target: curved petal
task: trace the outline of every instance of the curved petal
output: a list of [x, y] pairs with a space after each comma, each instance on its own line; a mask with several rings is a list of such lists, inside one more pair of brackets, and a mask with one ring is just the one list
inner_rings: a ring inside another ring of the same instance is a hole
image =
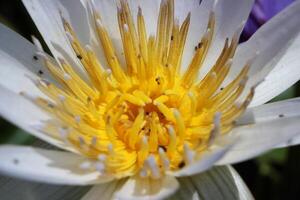
[[[236, 30], [247, 17], [249, 14], [253, 0], [249, 0], [241, 2], [233, 0], [228, 1], [220, 0], [215, 7], [217, 25], [216, 42], [214, 42], [206, 60], [205, 68], [205, 72], [211, 67], [220, 52], [226, 37], [231, 37]], [[201, 2], [194, 0], [181, 1], [177, 0], [175, 2], [175, 17], [181, 23], [190, 11], [191, 13], [191, 17], [189, 33], [188, 34], [184, 52], [182, 65], [182, 69], [185, 69], [189, 64], [194, 53], [194, 47], [198, 44], [201, 37], [205, 32], [208, 21], [209, 14], [213, 9], [215, 1], [211, 0], [205, 0]], [[103, 0], [95, 0], [95, 4], [103, 19], [103, 23], [107, 28], [115, 44], [117, 52], [118, 51], [122, 50], [117, 19], [117, 6], [115, 1]], [[134, 19], [138, 12], [138, 7], [140, 6], [143, 12], [147, 29], [148, 35], [156, 33], [157, 21], [159, 13], [159, 8], [161, 0], [155, 0], [151, 1], [143, 0], [128, 0]]]
[[[125, 64], [123, 48], [122, 42], [120, 34], [117, 16], [117, 10], [118, 0], [93, 0], [95, 6], [97, 11], [99, 12], [101, 16], [102, 22], [108, 32], [111, 39], [113, 43], [116, 53], [122, 64]], [[138, 7], [140, 6], [142, 10], [144, 17], [147, 32], [148, 36], [151, 34], [155, 34], [156, 32], [157, 19], [161, 0], [127, 0], [132, 13], [132, 18], [136, 19], [138, 11]], [[101, 63], [105, 63], [106, 59], [102, 56]], [[102, 55], [103, 53], [98, 53]]]
[[212, 11], [213, 10], [214, 0], [203, 0], [200, 4], [200, 2], [196, 0], [192, 0], [184, 1], [177, 0], [176, 2], [175, 0], [175, 16], [179, 18], [181, 23], [188, 14], [190, 11], [191, 13], [190, 26], [185, 45], [183, 53], [181, 68], [183, 72], [187, 68], [191, 61], [195, 51], [195, 47], [199, 43], [201, 38], [205, 33], [209, 17], [210, 11]]
[[27, 181], [12, 178], [4, 177], [0, 177], [0, 185], [1, 199], [6, 200], [62, 200], [60, 199], [69, 200], [74, 200], [81, 198], [89, 189], [89, 187], [75, 186], [67, 186], [48, 184], [44, 184]]
[[[246, 0], [242, 1], [232, 0], [218, 0], [214, 8], [214, 11], [216, 16], [216, 20], [215, 35], [212, 43], [204, 62], [199, 75], [199, 78], [202, 78], [215, 63], [221, 52], [225, 42], [226, 38], [231, 38], [237, 30], [242, 28], [250, 13], [254, 0]], [[194, 50], [194, 48], [191, 49]]]
[[[1, 43], [0, 56], [0, 66], [2, 66], [0, 73], [0, 115], [7, 120], [25, 130], [31, 134], [39, 138], [60, 148], [76, 152], [73, 148], [63, 142], [38, 131], [38, 130], [33, 127], [41, 122], [39, 121], [50, 119], [50, 116], [44, 112], [20, 95], [20, 92], [24, 92], [32, 96], [37, 96], [47, 98], [36, 86], [31, 79], [38, 78], [36, 74], [41, 68], [41, 63], [33, 58], [35, 54], [35, 47], [19, 35], [2, 25], [0, 25], [0, 39]], [[42, 75], [46, 78], [50, 78], [49, 73], [48, 75], [46, 70]]]
[[195, 175], [196, 174], [200, 173], [210, 168], [211, 167], [227, 153], [235, 144], [239, 138], [230, 136], [223, 137], [217, 138], [213, 146], [212, 147], [204, 152], [197, 158], [195, 162], [188, 165], [180, 170], [177, 171], [171, 174], [178, 177]]
[[276, 146], [275, 148], [281, 148], [290, 146], [299, 145], [300, 143], [300, 136], [298, 135], [294, 137], [293, 137], [288, 140], [281, 143]]
[[0, 86], [9, 90], [12, 92], [19, 94], [22, 91], [30, 92], [31, 95], [36, 95], [43, 96], [42, 92], [37, 88], [31, 79], [31, 78], [36, 77], [37, 78], [35, 74], [24, 67], [23, 61], [18, 60], [18, 57], [14, 57], [8, 54], [0, 49], [0, 64], [1, 68], [0, 77]]
[[297, 37], [293, 42], [282, 57], [278, 62], [274, 68], [260, 85], [256, 88], [256, 92], [254, 97], [250, 105], [251, 107], [253, 106], [260, 105], [266, 102], [275, 97], [284, 91], [295, 83], [300, 79], [300, 59], [299, 55], [300, 49], [300, 33]]
[[221, 199], [244, 200], [250, 200], [254, 199], [252, 195], [247, 187], [241, 178], [235, 170], [230, 166], [222, 166], [218, 167], [215, 167], [203, 173], [194, 176], [188, 177], [183, 177], [178, 179], [180, 183], [180, 189], [169, 199], [194, 199], [192, 200], [201, 199]]
[[[90, 40], [91, 32], [90, 25], [88, 19], [87, 9], [84, 0], [73, 1], [65, 0], [57, 0], [58, 2], [58, 7], [61, 4], [66, 11], [66, 13], [64, 13], [65, 17], [69, 18], [71, 24], [79, 39], [83, 44], [83, 45], [88, 44], [89, 44]], [[59, 7], [56, 9], [60, 9]]]
[[124, 181], [122, 180], [120, 181], [113, 181], [105, 184], [101, 184], [93, 186], [80, 200], [99, 200], [101, 196], [101, 199], [108, 200], [113, 199], [114, 194], [119, 185], [124, 183]]
[[300, 97], [296, 98], [266, 104], [254, 107], [247, 109], [245, 113], [238, 119], [237, 124], [240, 125], [244, 125], [263, 122], [283, 118], [296, 117], [300, 116]]
[[[300, 104], [300, 98], [293, 98], [295, 99], [291, 99], [263, 105], [255, 107], [248, 109], [244, 115], [239, 119], [237, 123], [241, 125], [244, 124], [256, 123], [270, 120], [274, 120], [279, 118], [294, 117], [300, 116]], [[285, 147], [287, 146], [300, 144], [300, 136], [296, 135], [296, 136], [285, 141], [282, 141], [282, 143], [275, 147]]]
[[[251, 66], [249, 73], [250, 79], [249, 77], [248, 86], [250, 87], [258, 83], [273, 69], [284, 54], [286, 52], [287, 48], [296, 37], [300, 30], [300, 21], [298, 20], [300, 16], [300, 2], [296, 1], [276, 16], [272, 18], [269, 22], [264, 25], [246, 42], [240, 45], [234, 58], [233, 65], [230, 74], [228, 75], [231, 79], [235, 77], [248, 60], [253, 58], [257, 54]], [[254, 97], [253, 102], [257, 105], [255, 98], [257, 98], [261, 95], [264, 96], [265, 90], [258, 90], [256, 97]], [[266, 85], [274, 84], [273, 83], [272, 79], [267, 79]], [[258, 102], [261, 103], [270, 99], [272, 95], [271, 94], [268, 98], [264, 97], [263, 100]], [[289, 64], [283, 69], [291, 72]], [[291, 85], [284, 85], [286, 89]], [[261, 86], [262, 88], [267, 89], [265, 86]], [[295, 68], [292, 64], [291, 68]], [[290, 60], [286, 58], [288, 61]]]
[[[58, 147], [76, 152], [73, 148], [66, 144], [34, 129], [33, 126], [37, 124], [42, 120], [46, 120], [51, 117], [37, 107], [23, 97], [19, 95], [20, 92], [24, 92], [31, 96], [37, 96], [47, 98], [36, 86], [31, 79], [38, 78], [36, 74], [41, 69], [39, 61], [37, 61], [33, 58], [35, 51], [35, 47], [20, 36], [14, 32], [2, 25], [0, 25], [0, 39], [1, 43], [0, 52], [0, 66], [2, 66], [0, 73], [0, 99], [1, 97], [0, 106], [0, 115], [9, 121], [20, 127], [35, 136]], [[45, 70], [43, 74], [44, 78], [49, 78], [49, 76]]]
[[[80, 72], [84, 72], [69, 42], [66, 34], [64, 30], [60, 12], [61, 12], [64, 17], [70, 20], [70, 15], [68, 11], [64, 6], [62, 2], [67, 2], [62, 0], [46, 0], [42, 1], [36, 0], [22, 0], [22, 1], [41, 34], [42, 34], [44, 40], [55, 58], [64, 58], [76, 68]], [[72, 7], [76, 12], [80, 11], [84, 8], [81, 3], [76, 1], [77, 2], [72, 2]], [[77, 15], [82, 19], [77, 23], [84, 23], [84, 20], [87, 24], [86, 18], [83, 17], [84, 10]], [[85, 31], [78, 31], [81, 33]]]
[[[16, 67], [25, 68], [26, 68], [33, 73], [41, 75], [40, 69], [41, 71], [42, 69], [43, 77], [44, 77], [48, 79], [51, 79], [47, 70], [43, 70], [43, 66], [42, 68], [43, 63], [35, 56], [37, 50], [35, 46], [20, 35], [4, 25], [0, 23], [0, 53], [1, 57], [5, 55], [5, 57], [10, 57], [11, 59], [9, 60], [14, 60], [13, 63]], [[3, 63], [5, 58], [1, 58], [1, 66], [6, 66], [7, 64], [2, 63], [2, 61]], [[8, 76], [1, 71], [1, 75], [7, 76], [5, 77], [7, 78], [12, 78]], [[10, 67], [5, 67], [8, 68], [12, 68]]]
[[59, 8], [61, 4], [65, 10], [64, 16], [68, 19], [82, 46], [89, 45], [93, 50], [96, 54], [101, 62], [102, 65], [107, 66], [107, 65], [104, 53], [100, 44], [97, 38], [97, 34], [96, 32], [94, 19], [92, 15], [92, 11], [90, 5], [91, 0], [80, 0], [76, 1], [62, 0], [57, 0], [58, 2], [58, 8]]
[[119, 190], [117, 190], [114, 196], [116, 199], [125, 200], [155, 200], [164, 199], [169, 196], [173, 194], [178, 189], [179, 185], [178, 181], [174, 177], [166, 175], [160, 179], [145, 178], [135, 177], [129, 178], [123, 186], [121, 186]]
[[234, 128], [230, 134], [235, 134], [240, 136], [240, 141], [223, 156], [217, 163], [217, 165], [221, 165], [235, 163], [240, 162], [244, 160], [249, 159], [258, 155], [275, 147], [279, 144], [290, 139], [290, 138], [294, 137], [300, 133], [300, 126], [299, 119], [300, 121], [300, 116], [295, 117], [289, 117], [273, 120], [252, 124], [241, 126]]
[[84, 158], [72, 153], [60, 151], [49, 150], [45, 150], [37, 148], [27, 147], [23, 146], [7, 145], [2, 145], [0, 148], [0, 172], [7, 175], [23, 179], [41, 182], [54, 184], [75, 185], [88, 185], [98, 183], [109, 182], [114, 178], [110, 177], [104, 177], [99, 175], [99, 172], [95, 171], [86, 171], [80, 170], [79, 165], [83, 162]]
[[[17, 94], [12, 91], [5, 88], [0, 84], [0, 115], [7, 120], [19, 127], [25, 130], [29, 133], [36, 137], [49, 143], [60, 148], [75, 152], [77, 151], [72, 147], [59, 140], [38, 131], [34, 126], [42, 120], [46, 120], [50, 118], [45, 112], [43, 112], [30, 102], [26, 99]], [[20, 86], [24, 86], [24, 82], [18, 82]]]
[[60, 9], [62, 11], [63, 7], [58, 0], [49, 0], [43, 1], [33, 0], [24, 0], [22, 1], [26, 8], [36, 25], [38, 29], [42, 35], [44, 40], [55, 57], [59, 57], [61, 54], [54, 45], [60, 45], [61, 48], [69, 54], [72, 55], [73, 52], [70, 45], [68, 41], [63, 27], [61, 18], [59, 13]]

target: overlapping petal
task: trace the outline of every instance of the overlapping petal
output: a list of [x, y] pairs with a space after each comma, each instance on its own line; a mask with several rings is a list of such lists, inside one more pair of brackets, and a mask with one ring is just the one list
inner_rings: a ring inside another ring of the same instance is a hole
[[[282, 118], [296, 117], [300, 116], [300, 109], [296, 109], [300, 107], [300, 99], [298, 98], [295, 98], [291, 99], [278, 102], [272, 103], [267, 104], [251, 108], [239, 119], [238, 124], [244, 124], [258, 123], [266, 121], [274, 120]], [[283, 147], [292, 145], [296, 145], [300, 143], [300, 139], [298, 135], [294, 136], [296, 137], [290, 138], [288, 140], [282, 141], [283, 142], [277, 146], [279, 147]]]
[[82, 187], [84, 186], [67, 186], [48, 184], [39, 183], [28, 181], [7, 177], [0, 176], [0, 185], [1, 199], [4, 200], [60, 200], [64, 199], [65, 200], [76, 200], [81, 198], [88, 191], [90, 187], [88, 186]]
[[185, 167], [171, 174], [178, 177], [186, 176], [190, 176], [201, 173], [202, 172], [210, 168], [218, 161], [228, 152], [229, 152], [232, 147], [239, 141], [239, 137], [232, 137], [232, 135], [228, 135], [230, 136], [221, 137], [217, 138], [213, 146], [208, 149], [198, 156], [197, 157], [193, 163], [191, 163]]
[[[105, 184], [93, 187], [82, 199], [97, 199], [101, 194], [105, 193], [104, 199], [116, 198], [121, 199], [163, 199], [174, 193], [180, 185], [174, 176], [188, 176], [197, 174], [206, 170], [216, 163], [220, 165], [239, 162], [251, 158], [272, 148], [300, 134], [299, 129], [300, 112], [292, 108], [299, 105], [299, 98], [291, 101], [258, 107], [248, 110], [238, 122], [238, 126], [232, 130], [231, 134], [240, 138], [236, 144], [234, 140], [230, 142], [223, 142], [215, 148], [210, 148], [195, 162], [172, 174], [168, 174], [157, 180], [148, 178], [133, 177], [108, 183], [114, 179], [109, 176], [101, 177], [97, 171], [83, 171], [78, 168], [84, 158], [72, 153], [27, 147], [7, 146], [0, 146], [0, 172], [15, 177], [36, 181], [59, 184], [76, 185], [85, 185], [101, 183]], [[300, 45], [299, 32], [300, 2], [298, 1], [273, 19], [253, 36], [249, 41], [239, 47], [233, 63], [233, 69], [228, 79], [232, 79], [237, 74], [247, 61], [257, 54], [250, 71], [250, 83], [248, 87], [252, 86], [269, 74], [258, 87], [252, 105], [260, 105], [281, 92], [297, 81], [300, 76], [300, 70], [298, 66]], [[116, 16], [117, 10], [116, 1], [102, 0], [89, 1], [85, 0], [74, 2], [62, 0], [22, 0], [55, 58], [64, 57], [81, 71], [81, 67], [71, 47], [62, 24], [61, 15], [71, 22], [83, 45], [92, 43], [94, 31], [90, 16], [94, 5], [98, 9], [116, 47], [118, 55], [122, 55], [122, 50]], [[39, 132], [32, 128], [32, 122], [48, 119], [48, 115], [44, 113], [27, 100], [18, 96], [20, 91], [30, 91], [30, 95], [42, 95], [28, 77], [36, 77], [41, 64], [34, 59], [35, 47], [14, 34], [9, 35], [10, 31], [0, 25], [0, 39], [8, 48], [0, 50], [0, 64], [7, 67], [0, 72], [0, 112], [3, 117], [43, 140], [62, 148], [73, 151], [68, 145], [56, 139]], [[242, 22], [248, 17], [253, 0], [242, 1], [228, 0], [213, 1], [205, 0], [200, 4], [195, 0], [182, 1], [176, 0], [175, 14], [181, 23], [188, 12], [192, 12], [191, 24], [182, 64], [184, 69], [194, 53], [194, 48], [204, 33], [208, 17], [211, 10], [215, 11], [217, 24], [215, 37], [204, 64], [201, 74], [205, 74], [213, 65], [220, 52], [226, 38], [231, 38], [237, 29], [242, 27]], [[177, 193], [182, 196], [191, 198], [215, 198], [248, 199], [252, 198], [242, 181], [231, 167], [215, 170], [189, 178], [178, 179], [185, 186]], [[148, 32], [155, 34], [160, 0], [130, 0], [129, 4], [135, 17], [140, 5], [144, 13]], [[27, 51], [22, 53], [16, 46], [21, 44]], [[284, 74], [286, 80], [280, 81]], [[277, 32], [279, 26], [283, 27]]]
[[[237, 30], [241, 31], [243, 27], [245, 22], [248, 17], [252, 7], [254, 0], [237, 1], [235, 0], [222, 0], [218, 1], [214, 1], [217, 3], [214, 6], [213, 10], [216, 16], [216, 31], [214, 39], [207, 56], [200, 71], [199, 78], [202, 78], [215, 63], [222, 50], [224, 43], [227, 38], [231, 39]], [[191, 48], [192, 51], [194, 46], [198, 43], [196, 42]], [[187, 52], [189, 49], [187, 46], [186, 48]], [[194, 38], [198, 38], [194, 34]], [[193, 56], [192, 52], [189, 53]]]
[[84, 158], [75, 154], [68, 152], [59, 151], [51, 150], [45, 150], [37, 148], [20, 146], [6, 145], [2, 145], [0, 148], [0, 172], [7, 175], [28, 180], [36, 181], [40, 182], [56, 184], [73, 185], [89, 185], [99, 183], [110, 182], [114, 178], [107, 176], [102, 176], [96, 171], [85, 171], [81, 170], [79, 166], [84, 160]]
[[[300, 21], [298, 20], [300, 15], [300, 2], [296, 1], [276, 16], [272, 18], [269, 22], [263, 25], [248, 41], [240, 45], [234, 58], [232, 69], [229, 75], [229, 79], [235, 77], [237, 74], [248, 60], [254, 59], [250, 69], [248, 87], [250, 87], [265, 79], [265, 81], [257, 88], [255, 96], [251, 105], [249, 106], [259, 105], [266, 102], [283, 91], [288, 88], [299, 79], [299, 68], [297, 64], [300, 58], [296, 56], [299, 48], [299, 39], [296, 39], [300, 30]], [[279, 81], [278, 75], [287, 81]], [[273, 85], [275, 81], [275, 84], [282, 84], [278, 88]], [[282, 76], [282, 72], [287, 72], [286, 76]], [[291, 75], [292, 72], [295, 76]]]
[[179, 179], [180, 187], [176, 194], [172, 196], [168, 199], [194, 199], [192, 200], [201, 199], [221, 199], [244, 200], [250, 200], [254, 199], [249, 190], [246, 186], [242, 179], [234, 169], [230, 166], [223, 166], [221, 167], [215, 167], [208, 171], [200, 174], [188, 177], [183, 177]]
[[216, 163], [219, 165], [240, 162], [244, 160], [249, 159], [273, 148], [292, 145], [299, 144], [299, 128], [300, 112], [299, 110], [300, 102], [299, 98], [295, 98], [288, 100], [262, 105], [248, 109], [246, 112], [237, 122], [238, 127], [233, 130], [232, 133], [240, 136], [240, 142], [236, 145], [221, 159]]
[[175, 177], [171, 176], [165, 176], [159, 179], [153, 179], [149, 177], [147, 178], [143, 178], [136, 176], [138, 177], [132, 177], [127, 180], [124, 184], [125, 185], [120, 186], [120, 189], [115, 192], [114, 197], [121, 200], [156, 200], [164, 199], [172, 194], [178, 189], [179, 185], [179, 184]]

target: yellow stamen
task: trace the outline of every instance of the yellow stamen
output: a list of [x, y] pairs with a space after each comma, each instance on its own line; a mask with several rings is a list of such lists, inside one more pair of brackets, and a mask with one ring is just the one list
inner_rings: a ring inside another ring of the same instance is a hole
[[[175, 171], [193, 162], [196, 154], [201, 153], [211, 147], [217, 137], [227, 133], [233, 128], [235, 120], [244, 112], [254, 95], [254, 87], [244, 97], [248, 73], [251, 61], [247, 63], [237, 76], [225, 87], [223, 83], [229, 73], [238, 43], [240, 29], [230, 38], [225, 40], [223, 49], [214, 65], [202, 80], [198, 80], [198, 74], [214, 39], [216, 21], [214, 11], [210, 13], [205, 33], [196, 45], [195, 53], [186, 71], [180, 74], [183, 53], [190, 25], [191, 13], [189, 13], [181, 25], [175, 17], [174, 7], [174, 0], [163, 0], [160, 6], [156, 35], [148, 35], [146, 30], [147, 24], [140, 7], [134, 17], [126, 0], [121, 0], [118, 8], [117, 17], [125, 61], [124, 67], [118, 57], [109, 33], [104, 25], [105, 21], [93, 5], [93, 22], [106, 59], [100, 61], [90, 45], [83, 46], [67, 19], [62, 18], [66, 34], [74, 51], [86, 74], [84, 79], [66, 60], [60, 59], [58, 64], [54, 63], [42, 50], [38, 42], [34, 39], [39, 48], [37, 54], [43, 58], [45, 66], [58, 84], [51, 83], [45, 79], [33, 80], [36, 85], [48, 98], [30, 96], [25, 92], [20, 93], [54, 117], [38, 128], [71, 145], [82, 154], [91, 160], [95, 160], [96, 164], [95, 168], [102, 174], [109, 174], [119, 178], [139, 174], [144, 177], [149, 175], [153, 178], [158, 178], [168, 170]], [[91, 169], [91, 165], [87, 163], [82, 163], [82, 168]]]

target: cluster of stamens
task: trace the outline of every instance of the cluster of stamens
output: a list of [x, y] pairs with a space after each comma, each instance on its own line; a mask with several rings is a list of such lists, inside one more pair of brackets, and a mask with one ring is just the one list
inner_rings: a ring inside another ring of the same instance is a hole
[[[235, 104], [244, 90], [250, 63], [249, 61], [236, 78], [220, 90], [222, 84], [230, 69], [239, 39], [239, 30], [232, 38], [225, 41], [223, 49], [215, 64], [201, 81], [197, 81], [198, 73], [208, 52], [214, 36], [215, 16], [211, 11], [206, 31], [194, 50], [194, 55], [186, 71], [181, 74], [180, 70], [181, 62], [190, 22], [190, 13], [181, 25], [175, 18], [174, 11], [174, 0], [166, 0], [161, 3], [156, 36], [147, 36], [145, 21], [141, 9], [139, 8], [136, 25], [126, 0], [121, 0], [117, 15], [125, 60], [126, 64], [121, 64], [108, 33], [103, 23], [100, 15], [92, 4], [95, 29], [106, 58], [107, 67], [103, 65], [105, 61], [99, 60], [89, 45], [83, 47], [71, 26], [66, 20], [62, 18], [66, 34], [85, 72], [88, 76], [88, 80], [83, 79], [72, 66], [63, 59], [59, 59], [59, 66], [44, 53], [36, 39], [34, 41], [38, 48], [37, 55], [44, 60], [46, 69], [57, 82], [53, 83], [42, 78], [35, 80], [37, 87], [50, 98], [35, 97], [30, 99], [41, 108], [52, 114], [53, 119], [48, 121], [41, 127], [42, 131], [64, 141], [89, 159], [89, 162], [82, 163], [81, 167], [89, 169], [94, 167], [102, 174], [111, 174], [117, 177], [122, 177], [137, 174], [158, 178], [167, 171], [175, 171], [201, 158], [201, 154], [211, 146], [218, 135], [228, 133], [234, 125], [235, 119], [241, 115], [253, 97], [253, 89], [241, 103]], [[24, 91], [22, 95], [29, 96]]]

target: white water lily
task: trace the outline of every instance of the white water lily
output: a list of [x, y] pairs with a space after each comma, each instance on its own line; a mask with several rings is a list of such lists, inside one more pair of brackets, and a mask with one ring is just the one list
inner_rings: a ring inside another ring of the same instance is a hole
[[[298, 140], [291, 140], [299, 134], [300, 122], [299, 99], [262, 105], [300, 79], [299, 57], [300, 47], [300, 1], [295, 2], [265, 25], [246, 43], [238, 45], [239, 36], [252, 5], [252, 0], [241, 1], [235, 0], [204, 1], [154, 0], [111, 1], [107, 0], [83, 1], [51, 0], [22, 0], [40, 31], [54, 58], [44, 52], [39, 41], [33, 37], [33, 45], [0, 24], [0, 87], [1, 91], [0, 110], [1, 115], [38, 138], [67, 151], [47, 150], [31, 147], [0, 145], [0, 172], [14, 177], [53, 184], [84, 185], [97, 184], [81, 199], [163, 199], [175, 193], [181, 182], [178, 198], [205, 198], [200, 188], [205, 188], [205, 174], [198, 174], [216, 165], [224, 165], [243, 161], [280, 145], [297, 144]], [[228, 182], [235, 183], [239, 194], [238, 198], [247, 199], [252, 198], [238, 176], [231, 167], [225, 167], [223, 172], [214, 174], [227, 174]]]

